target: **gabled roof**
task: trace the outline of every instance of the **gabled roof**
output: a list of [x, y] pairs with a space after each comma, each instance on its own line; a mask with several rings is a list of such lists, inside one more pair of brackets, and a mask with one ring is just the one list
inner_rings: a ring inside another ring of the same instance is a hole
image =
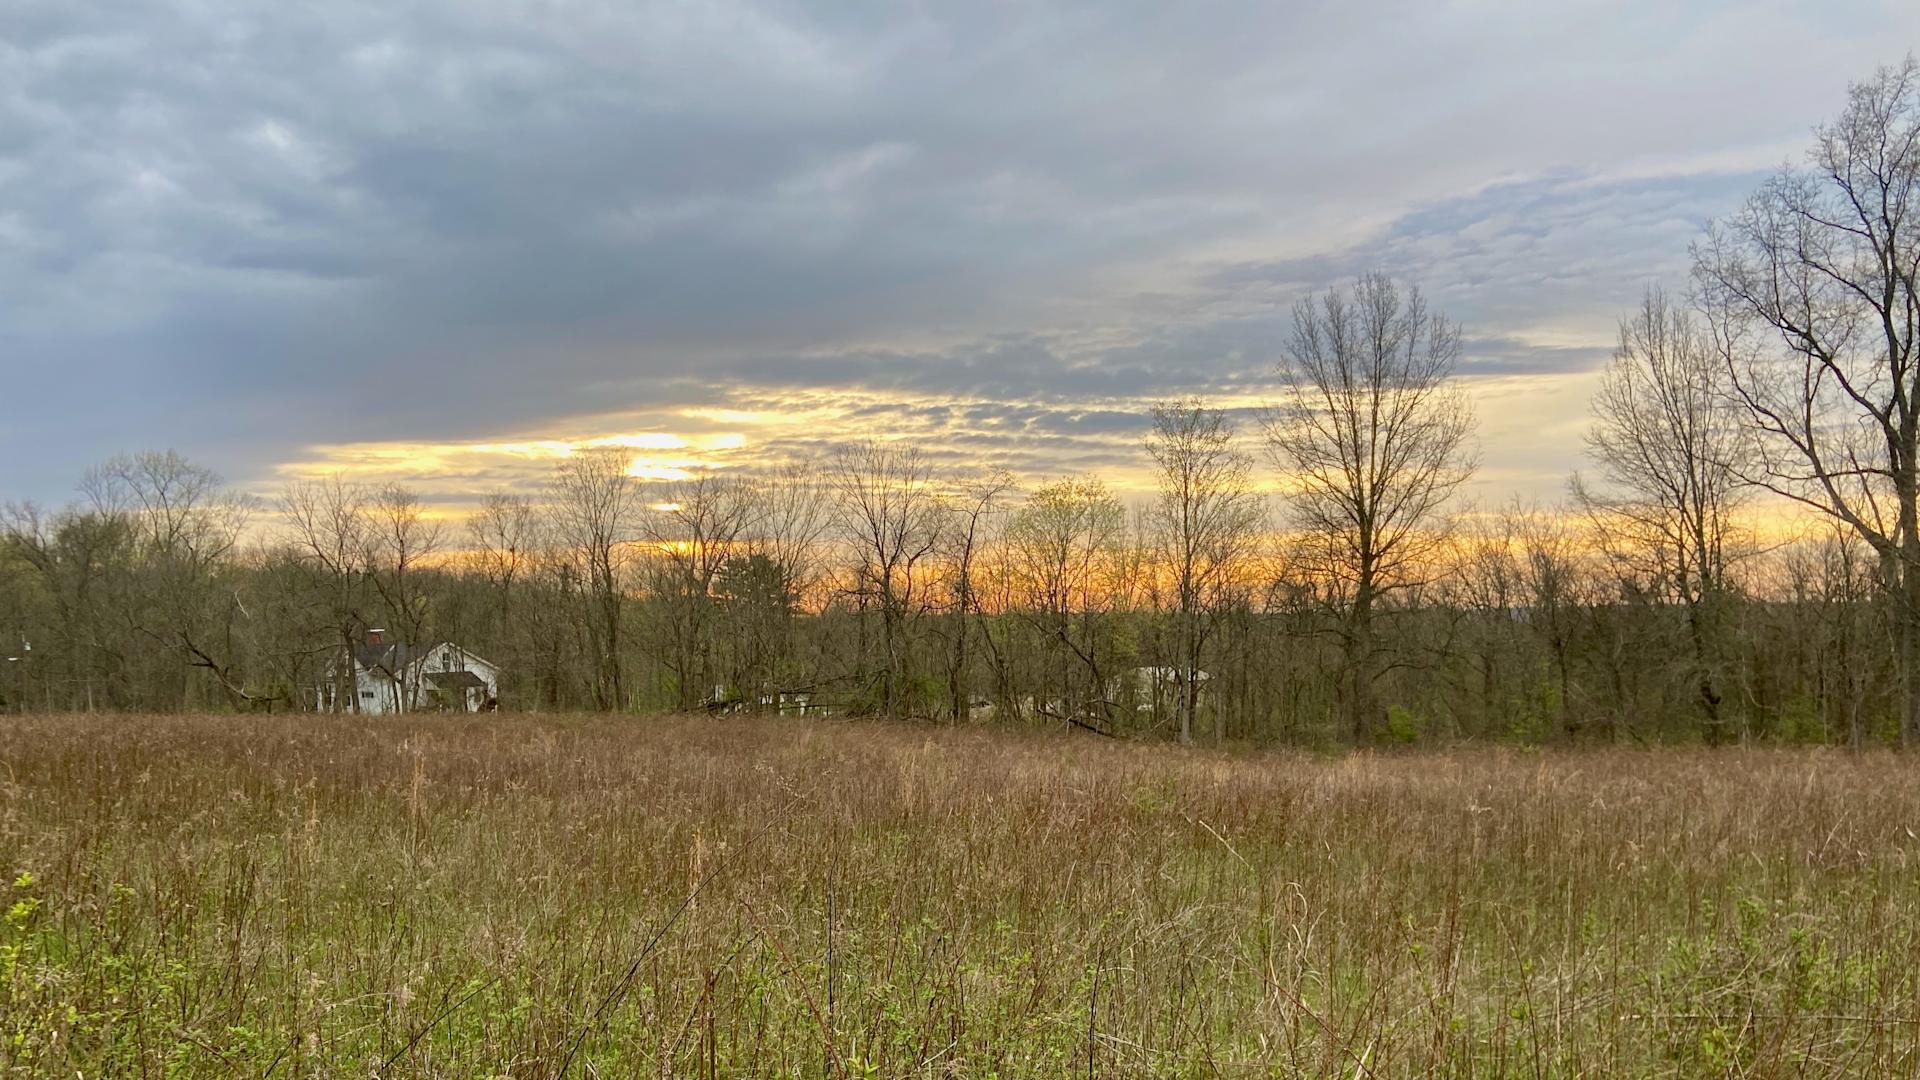
[[406, 643], [372, 645], [363, 643], [355, 646], [354, 659], [359, 667], [368, 670], [381, 670], [396, 672], [430, 653], [441, 642], [434, 642], [420, 648]]
[[397, 673], [409, 666], [422, 661], [443, 645], [458, 653], [467, 660], [474, 661], [496, 670], [498, 666], [446, 639], [437, 639], [424, 645], [414, 645], [402, 642], [378, 645], [360, 644], [354, 647], [354, 660], [361, 670]]

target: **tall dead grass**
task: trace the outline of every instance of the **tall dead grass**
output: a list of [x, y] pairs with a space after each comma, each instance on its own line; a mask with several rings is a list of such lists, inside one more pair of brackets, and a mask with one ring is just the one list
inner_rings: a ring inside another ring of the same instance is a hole
[[1912, 1075], [1920, 1066], [1920, 773], [1906, 757], [1807, 751], [1444, 752], [1405, 756], [1238, 756], [1063, 738], [796, 721], [507, 717], [385, 720], [39, 716], [0, 721], [1, 1062], [21, 1073], [68, 1076], [720, 1076], [1329, 1076]]

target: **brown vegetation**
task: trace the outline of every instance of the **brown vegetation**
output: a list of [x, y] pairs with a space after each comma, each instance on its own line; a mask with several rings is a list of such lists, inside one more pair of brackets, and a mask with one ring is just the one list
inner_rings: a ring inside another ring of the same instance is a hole
[[1461, 751], [1413, 756], [1231, 755], [1077, 737], [778, 719], [199, 717], [41, 715], [0, 720], [0, 887], [9, 890], [0, 948], [0, 1065], [31, 1075], [518, 1076], [1613, 1075], [1910, 1075], [1920, 1058], [1920, 790], [1910, 757], [1825, 751]]

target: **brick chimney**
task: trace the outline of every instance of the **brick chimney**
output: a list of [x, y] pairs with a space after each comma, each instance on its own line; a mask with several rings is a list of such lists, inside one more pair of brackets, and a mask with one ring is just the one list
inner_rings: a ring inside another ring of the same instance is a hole
[[384, 643], [384, 638], [385, 632], [384, 628], [367, 628], [365, 635], [365, 644], [372, 646], [382, 646]]

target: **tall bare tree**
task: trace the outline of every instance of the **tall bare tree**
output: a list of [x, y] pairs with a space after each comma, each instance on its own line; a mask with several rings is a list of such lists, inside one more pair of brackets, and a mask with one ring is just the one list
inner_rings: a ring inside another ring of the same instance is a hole
[[[48, 708], [55, 707], [54, 685], [63, 683], [62, 707], [92, 709], [112, 703], [126, 657], [113, 632], [115, 601], [133, 543], [133, 531], [124, 512], [99, 506], [69, 507], [49, 514], [30, 503], [0, 505], [0, 554], [27, 566], [52, 604], [51, 642], [43, 637], [33, 662], [45, 687]], [[32, 640], [24, 629], [15, 631], [23, 651], [31, 651]]]
[[[1235, 571], [1256, 543], [1263, 507], [1252, 487], [1252, 461], [1235, 444], [1235, 429], [1226, 414], [1195, 399], [1156, 404], [1146, 446], [1158, 471], [1158, 498], [1152, 510], [1151, 526], [1173, 580], [1178, 658], [1175, 682], [1180, 741], [1191, 742], [1199, 695], [1202, 658], [1221, 597], [1232, 587]], [[1224, 733], [1224, 725], [1215, 719], [1216, 738]]]
[[1920, 63], [1912, 57], [1851, 88], [1848, 105], [1837, 120], [1820, 128], [1806, 167], [1783, 169], [1695, 246], [1695, 270], [1714, 337], [1746, 415], [1760, 431], [1763, 454], [1752, 479], [1853, 529], [1876, 552], [1897, 619], [1904, 700], [1900, 733], [1907, 746], [1920, 744], [1920, 354], [1920, 79]]
[[906, 703], [903, 694], [908, 662], [908, 624], [927, 587], [924, 564], [938, 543], [941, 506], [925, 456], [915, 447], [872, 441], [840, 448], [829, 465], [829, 478], [835, 494], [836, 524], [855, 557], [856, 594], [880, 608], [883, 654], [879, 680], [879, 710], [885, 715], [899, 715]]
[[800, 460], [773, 469], [758, 486], [756, 524], [751, 534], [750, 549], [764, 555], [776, 565], [788, 588], [796, 597], [809, 597], [817, 588], [826, 556], [824, 541], [834, 522], [833, 499], [835, 492], [819, 462]]
[[[429, 645], [430, 602], [420, 579], [423, 565], [441, 549], [445, 531], [442, 523], [429, 515], [418, 494], [402, 485], [388, 484], [373, 491], [366, 508], [369, 577], [387, 614], [384, 621], [390, 624], [400, 643], [413, 650]], [[394, 711], [412, 709], [419, 703], [419, 672], [402, 660], [390, 674]]]
[[948, 572], [948, 705], [951, 719], [956, 723], [969, 718], [972, 695], [970, 681], [975, 622], [982, 605], [976, 575], [979, 556], [990, 539], [994, 521], [1004, 513], [1004, 500], [1014, 488], [1013, 476], [1003, 470], [990, 470], [962, 482], [944, 499], [945, 519], [941, 533], [941, 553]]
[[653, 569], [655, 606], [664, 620], [668, 645], [664, 659], [675, 676], [676, 703], [681, 709], [695, 708], [712, 689], [716, 606], [714, 595], [715, 579], [730, 558], [744, 554], [760, 509], [753, 486], [741, 480], [712, 473], [668, 487], [641, 517], [643, 534], [651, 550], [647, 553]]
[[1730, 566], [1745, 552], [1738, 514], [1752, 492], [1740, 476], [1752, 463], [1752, 434], [1728, 390], [1724, 367], [1708, 333], [1658, 288], [1649, 288], [1639, 308], [1619, 326], [1619, 345], [1604, 372], [1592, 406], [1594, 422], [1586, 441], [1603, 483], [1595, 487], [1576, 475], [1572, 486], [1577, 500], [1591, 514], [1606, 553], [1681, 605], [1686, 615], [1690, 673], [1710, 742], [1727, 736], [1724, 702], [1730, 616]]
[[559, 537], [575, 561], [586, 584], [588, 602], [585, 635], [594, 671], [591, 683], [595, 706], [604, 710], [627, 708], [622, 636], [626, 595], [625, 569], [639, 528], [640, 498], [629, 472], [632, 455], [616, 447], [581, 449], [559, 460], [552, 483], [552, 503]]
[[237, 703], [256, 699], [236, 675], [234, 622], [241, 607], [238, 596], [220, 586], [220, 570], [236, 547], [253, 509], [253, 500], [225, 489], [218, 474], [169, 450], [117, 455], [92, 471], [83, 484], [97, 505], [106, 504], [122, 508], [131, 527], [141, 571], [136, 577], [138, 596], [122, 597], [121, 609], [138, 632], [160, 643], [189, 668], [201, 669], [213, 677], [228, 698]]
[[332, 641], [341, 648], [340, 661], [332, 665], [333, 691], [325, 706], [331, 711], [358, 712], [360, 704], [355, 685], [352, 660], [361, 630], [365, 629], [363, 610], [370, 528], [366, 512], [368, 493], [336, 474], [322, 479], [290, 481], [280, 497], [280, 507], [292, 545], [305, 565], [319, 578]]
[[758, 697], [771, 697], [776, 708], [783, 693], [813, 694], [819, 672], [803, 670], [798, 661], [802, 609], [817, 609], [823, 600], [821, 584], [828, 565], [828, 534], [834, 523], [832, 490], [818, 461], [798, 460], [769, 471], [754, 484], [755, 507], [751, 526], [739, 551], [723, 568], [721, 576], [732, 624], [729, 628], [737, 683], [757, 690]]
[[1066, 478], [1038, 488], [1015, 514], [1008, 528], [1008, 555], [1023, 594], [1022, 613], [1038, 632], [1046, 669], [1042, 681], [1049, 694], [1035, 707], [1059, 720], [1082, 725], [1096, 712], [1103, 722], [1110, 722], [1113, 703], [1107, 687], [1112, 672], [1102, 647], [1104, 617], [1113, 604], [1125, 552], [1126, 510], [1121, 502], [1097, 476]]
[[1592, 599], [1592, 575], [1588, 572], [1590, 544], [1582, 531], [1577, 531], [1570, 510], [1564, 507], [1539, 508], [1515, 504], [1505, 513], [1517, 542], [1522, 584], [1525, 588], [1529, 626], [1549, 652], [1553, 675], [1554, 719], [1566, 727], [1574, 705], [1573, 665], [1575, 648], [1573, 638], [1577, 612]]
[[495, 493], [487, 496], [466, 521], [468, 548], [463, 562], [485, 585], [492, 640], [506, 651], [495, 659], [511, 666], [516, 676], [534, 687], [534, 700], [553, 704], [558, 688], [552, 660], [555, 613], [550, 605], [521, 605], [522, 593], [552, 561], [552, 535], [541, 507], [525, 494]]
[[465, 522], [469, 542], [468, 563], [499, 594], [500, 614], [503, 622], [509, 621], [515, 590], [535, 568], [540, 551], [545, 546], [538, 509], [531, 499], [520, 493], [494, 493], [486, 497]]
[[1375, 617], [1383, 596], [1415, 583], [1414, 570], [1441, 547], [1440, 510], [1473, 470], [1471, 408], [1451, 377], [1462, 347], [1459, 326], [1430, 310], [1416, 287], [1403, 290], [1383, 274], [1360, 278], [1349, 292], [1335, 289], [1295, 304], [1293, 331], [1283, 351], [1281, 400], [1267, 411], [1265, 431], [1271, 456], [1283, 474], [1302, 556], [1319, 573], [1343, 608], [1341, 624], [1348, 722], [1355, 739], [1370, 740], [1375, 725], [1373, 683], [1377, 679]]

